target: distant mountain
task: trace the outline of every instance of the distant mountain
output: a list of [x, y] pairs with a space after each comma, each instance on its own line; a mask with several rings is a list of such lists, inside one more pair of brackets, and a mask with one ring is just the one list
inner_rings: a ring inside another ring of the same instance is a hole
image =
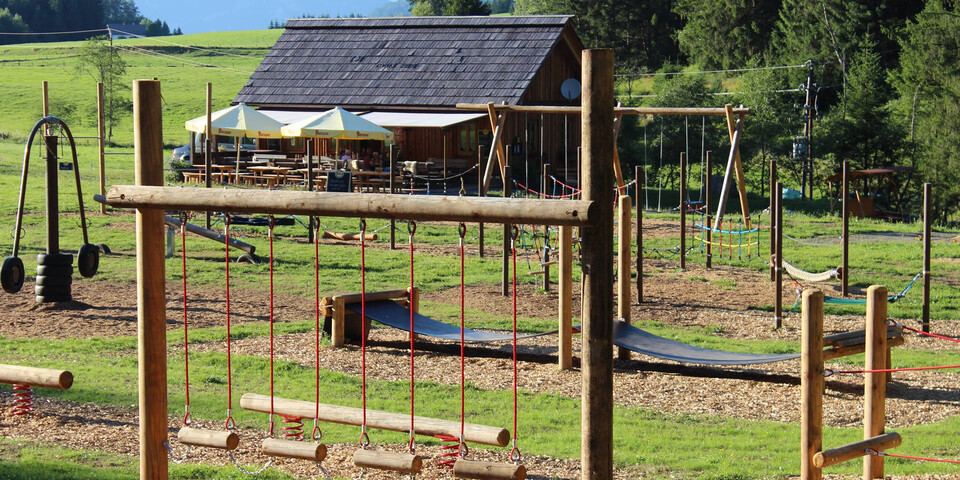
[[373, 9], [368, 16], [373, 17], [382, 17], [405, 16], [409, 16], [410, 14], [408, 1], [402, 0], [393, 0]]

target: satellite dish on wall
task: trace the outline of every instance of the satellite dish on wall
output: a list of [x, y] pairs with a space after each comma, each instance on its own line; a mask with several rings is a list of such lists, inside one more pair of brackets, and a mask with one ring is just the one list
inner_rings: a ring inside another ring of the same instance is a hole
[[581, 85], [579, 81], [575, 78], [568, 78], [562, 82], [561, 87], [561, 93], [566, 99], [571, 100], [575, 99], [579, 97], [581, 92]]

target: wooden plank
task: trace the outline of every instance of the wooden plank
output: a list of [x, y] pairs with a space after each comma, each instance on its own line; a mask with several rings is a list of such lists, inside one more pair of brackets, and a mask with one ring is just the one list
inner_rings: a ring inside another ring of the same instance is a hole
[[[509, 445], [510, 433], [507, 429], [467, 423], [464, 427], [464, 441], [502, 447]], [[367, 427], [400, 432], [410, 432], [410, 414], [399, 414], [367, 408], [366, 413]], [[325, 404], [319, 404], [319, 420], [325, 422], [359, 426], [363, 423], [363, 410], [359, 408]], [[442, 435], [460, 437], [460, 422], [443, 420], [420, 416], [416, 416], [414, 422], [416, 434], [429, 436]], [[274, 413], [312, 419], [316, 411], [316, 404], [311, 402], [274, 397]], [[270, 396], [248, 393], [241, 397], [241, 407], [247, 410], [264, 413], [270, 413]]]
[[[167, 421], [166, 307], [165, 288], [165, 243], [163, 210], [141, 209], [136, 214], [138, 324], [138, 365], [140, 448], [140, 480], [166, 480], [168, 476], [168, 460], [166, 447], [168, 428]], [[163, 184], [162, 115], [160, 81], [134, 80], [133, 85], [133, 104], [135, 167], [135, 181], [138, 186], [154, 186]]]
[[[865, 347], [865, 370], [887, 369], [887, 329], [888, 291], [884, 286], [873, 285], [868, 288], [867, 293]], [[885, 425], [886, 373], [865, 373], [864, 378], [864, 441], [884, 434]], [[883, 478], [884, 460], [882, 456], [866, 455], [863, 461], [863, 480]]]
[[53, 369], [28, 367], [4, 364], [0, 366], [0, 383], [13, 384], [22, 384], [37, 387], [64, 390], [68, 389], [72, 386], [74, 378], [72, 372]]
[[[688, 107], [614, 107], [610, 109], [614, 115], [665, 115], [688, 116], [724, 116], [728, 111], [724, 108]], [[583, 108], [576, 106], [543, 106], [521, 105], [496, 105], [495, 110], [499, 112], [532, 113], [581, 114]], [[461, 110], [482, 111], [487, 111], [487, 104], [456, 103], [456, 108]], [[732, 109], [735, 115], [751, 115], [751, 109], [741, 107]]]
[[824, 369], [823, 356], [823, 293], [817, 289], [808, 289], [803, 292], [802, 299], [801, 375], [801, 467], [800, 480], [822, 480], [822, 469], [815, 462], [813, 457], [822, 450], [822, 406], [825, 381], [823, 374]]
[[582, 58], [583, 104], [582, 124], [584, 169], [583, 180], [583, 198], [597, 203], [599, 213], [596, 218], [582, 229], [583, 244], [590, 246], [582, 252], [583, 276], [583, 315], [581, 445], [581, 480], [607, 480], [613, 477], [613, 399], [612, 350], [613, 246], [613, 209], [611, 192], [615, 186], [611, 170], [604, 167], [612, 156], [613, 144], [613, 117], [610, 113], [614, 107], [613, 90], [613, 51], [609, 49], [584, 50]]
[[424, 195], [402, 196], [379, 193], [356, 194], [331, 192], [271, 191], [235, 189], [201, 189], [197, 188], [118, 185], [111, 188], [107, 194], [106, 203], [112, 207], [199, 211], [226, 211], [242, 213], [263, 213], [279, 215], [304, 215], [395, 219], [530, 224], [540, 224], [584, 226], [601, 214], [598, 203], [585, 200], [568, 200], [560, 202], [553, 200], [483, 197], [428, 196]]

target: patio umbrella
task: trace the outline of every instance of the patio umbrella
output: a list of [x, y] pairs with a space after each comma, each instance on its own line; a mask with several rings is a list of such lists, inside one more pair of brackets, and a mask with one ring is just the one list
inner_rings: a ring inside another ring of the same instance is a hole
[[391, 131], [339, 107], [335, 108], [290, 124], [280, 129], [284, 137], [313, 137], [334, 139], [336, 141], [340, 139], [361, 140], [377, 140], [384, 141], [392, 139], [393, 135]]
[[[240, 150], [239, 143], [240, 137], [261, 138], [283, 138], [280, 131], [283, 124], [243, 103], [211, 113], [211, 131], [207, 137], [212, 138], [217, 135], [237, 137], [237, 176], [239, 176]], [[206, 135], [206, 115], [185, 122], [185, 128], [189, 131]]]

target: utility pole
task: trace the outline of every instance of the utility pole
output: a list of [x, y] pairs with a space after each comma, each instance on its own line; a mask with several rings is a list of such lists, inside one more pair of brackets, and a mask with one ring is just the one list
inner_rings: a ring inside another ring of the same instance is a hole
[[813, 199], [813, 162], [812, 147], [815, 94], [818, 87], [814, 84], [814, 65], [812, 60], [807, 60], [808, 72], [808, 77], [804, 89], [806, 93], [806, 98], [803, 117], [804, 121], [805, 157], [801, 159], [801, 198]]

